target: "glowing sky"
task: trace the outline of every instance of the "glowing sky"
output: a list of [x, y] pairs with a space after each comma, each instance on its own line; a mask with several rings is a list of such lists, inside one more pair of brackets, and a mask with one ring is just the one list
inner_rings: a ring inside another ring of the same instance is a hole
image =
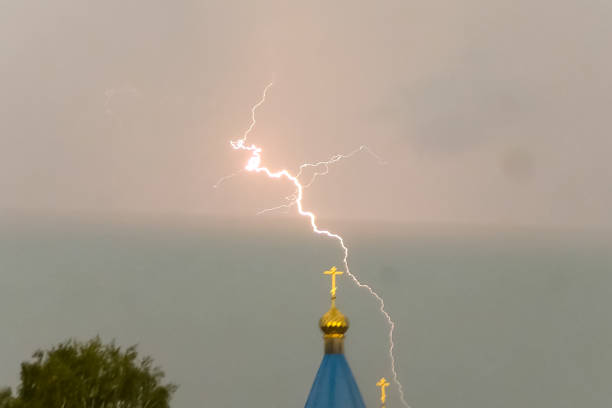
[[266, 149], [266, 166], [292, 168], [367, 144], [390, 163], [383, 167], [366, 154], [342, 163], [310, 190], [306, 204], [327, 217], [397, 219], [413, 221], [459, 221], [502, 224], [611, 225], [612, 191], [609, 186], [612, 175], [610, 125], [612, 57], [607, 48], [612, 34], [612, 5], [595, 1], [386, 1], [382, 2], [178, 1], [155, 5], [144, 1], [86, 2], [64, 0], [42, 5], [37, 2], [3, 2], [0, 8], [0, 83], [3, 93], [0, 104], [0, 211], [249, 214], [274, 205], [291, 191], [291, 186], [240, 176], [215, 191], [211, 187], [219, 177], [241, 168], [244, 160], [227, 145], [248, 127], [249, 110], [269, 80], [276, 81], [268, 103], [261, 109], [253, 139]]

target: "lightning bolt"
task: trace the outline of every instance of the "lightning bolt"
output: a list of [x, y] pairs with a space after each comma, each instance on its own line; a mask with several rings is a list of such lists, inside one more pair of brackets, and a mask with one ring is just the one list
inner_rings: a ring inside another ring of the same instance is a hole
[[[306, 169], [310, 168], [314, 169], [307, 183], [301, 182], [304, 189], [305, 189], [311, 186], [319, 176], [328, 175], [331, 165], [341, 160], [350, 158], [356, 154], [365, 151], [378, 161], [379, 164], [383, 165], [387, 164], [367, 146], [363, 145], [358, 148], [346, 154], [337, 154], [325, 161], [321, 161], [314, 163], [307, 163], [300, 165], [299, 170], [295, 177], [299, 180]], [[257, 215], [259, 215], [281, 209], [283, 208], [287, 210], [296, 204], [298, 193], [297, 188], [294, 193], [284, 198], [288, 203], [265, 209], [258, 212]], [[229, 178], [237, 174], [235, 172], [233, 175], [227, 176], [221, 179], [215, 186]]]
[[[314, 168], [315, 171], [308, 182], [302, 186], [306, 188], [310, 187], [319, 176], [326, 175], [329, 173], [329, 166], [343, 159], [347, 159], [360, 152], [365, 151], [375, 158], [380, 164], [387, 164], [367, 146], [363, 145], [346, 154], [336, 154], [326, 161], [322, 161], [315, 163], [307, 163], [300, 165], [299, 170], [296, 176], [298, 179], [306, 168]], [[323, 171], [316, 170], [322, 166]]]
[[[233, 149], [248, 151], [251, 155], [244, 169], [249, 172], [263, 173], [270, 178], [277, 179], [285, 178], [294, 184], [296, 193], [291, 197], [291, 203], [263, 211], [268, 211], [284, 207], [296, 206], [299, 214], [309, 220], [313, 232], [337, 240], [343, 251], [343, 264], [348, 277], [360, 288], [367, 290], [378, 302], [380, 312], [385, 318], [389, 326], [389, 354], [393, 379], [398, 389], [401, 401], [406, 408], [410, 408], [405, 399], [403, 387], [398, 377], [394, 352], [395, 345], [393, 338], [395, 324], [390, 315], [386, 310], [383, 298], [379, 295], [368, 285], [360, 281], [350, 270], [348, 263], [348, 249], [341, 235], [319, 228], [316, 221], [316, 215], [311, 211], [305, 210], [302, 202], [305, 188], [309, 187], [317, 177], [328, 173], [330, 165], [342, 159], [350, 157], [361, 151], [366, 151], [382, 162], [367, 146], [362, 146], [347, 154], [338, 154], [323, 162], [302, 164], [297, 174], [293, 175], [286, 169], [274, 171], [262, 166], [262, 148], [252, 144], [247, 144], [248, 137], [256, 125], [256, 110], [265, 102], [267, 94], [274, 83], [270, 83], [265, 87], [261, 98], [251, 109], [251, 123], [241, 138], [230, 142]], [[314, 168], [315, 170], [308, 183], [302, 184], [299, 179], [306, 168]], [[223, 181], [239, 173], [235, 173], [221, 179], [214, 187], [218, 187]], [[317, 171], [320, 167], [323, 171]]]
[[[379, 164], [384, 165], [388, 164], [384, 161], [367, 146], [363, 145], [346, 154], [337, 154], [325, 161], [321, 161], [314, 163], [307, 163], [300, 165], [299, 170], [295, 177], [299, 180], [306, 169], [310, 168], [315, 169], [307, 183], [301, 183], [304, 189], [305, 189], [311, 186], [319, 176], [323, 176], [328, 174], [331, 165], [341, 160], [350, 158], [358, 153], [365, 151], [374, 158], [376, 159]], [[284, 208], [287, 210], [296, 204], [298, 193], [297, 188], [293, 194], [284, 199], [289, 203], [259, 211], [256, 215], [261, 215], [265, 213], [270, 212]], [[220, 181], [224, 181], [223, 177]], [[232, 175], [226, 177], [231, 177]]]

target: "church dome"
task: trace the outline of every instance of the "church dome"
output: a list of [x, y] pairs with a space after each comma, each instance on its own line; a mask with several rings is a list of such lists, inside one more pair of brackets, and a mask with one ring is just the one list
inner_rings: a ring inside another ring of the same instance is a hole
[[330, 309], [323, 315], [319, 321], [319, 326], [325, 337], [330, 338], [343, 338], [345, 334], [349, 327], [349, 322], [348, 318], [343, 315], [333, 304]]
[[331, 276], [331, 308], [319, 319], [319, 326], [324, 335], [324, 356], [307, 399], [305, 408], [366, 408], [360, 392], [344, 354], [344, 337], [349, 327], [349, 320], [335, 307], [336, 293], [336, 275], [340, 275], [344, 272], [339, 271], [334, 267], [323, 273]]

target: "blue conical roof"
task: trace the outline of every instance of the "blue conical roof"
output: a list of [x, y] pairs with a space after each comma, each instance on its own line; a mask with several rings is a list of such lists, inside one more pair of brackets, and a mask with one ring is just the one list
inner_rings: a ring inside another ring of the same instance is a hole
[[343, 353], [336, 354], [325, 354], [316, 376], [305, 406], [305, 408], [366, 408], [350, 368]]

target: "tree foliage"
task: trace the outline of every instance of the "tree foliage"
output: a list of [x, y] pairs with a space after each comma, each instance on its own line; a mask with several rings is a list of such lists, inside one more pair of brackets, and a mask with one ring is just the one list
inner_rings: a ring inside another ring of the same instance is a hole
[[12, 392], [10, 388], [3, 388], [1, 389], [0, 390], [0, 408], [12, 408], [14, 405], [14, 399], [12, 396]]
[[32, 361], [21, 363], [21, 384], [16, 398], [11, 401], [10, 389], [5, 397], [6, 405], [2, 405], [2, 394], [0, 394], [0, 408], [168, 408], [170, 399], [177, 387], [172, 384], [161, 384], [165, 373], [153, 365], [153, 361], [150, 357], [138, 358], [135, 345], [124, 350], [112, 343], [102, 345], [101, 338], [97, 337], [85, 343], [70, 340], [60, 344], [47, 351], [40, 350], [33, 353]]

